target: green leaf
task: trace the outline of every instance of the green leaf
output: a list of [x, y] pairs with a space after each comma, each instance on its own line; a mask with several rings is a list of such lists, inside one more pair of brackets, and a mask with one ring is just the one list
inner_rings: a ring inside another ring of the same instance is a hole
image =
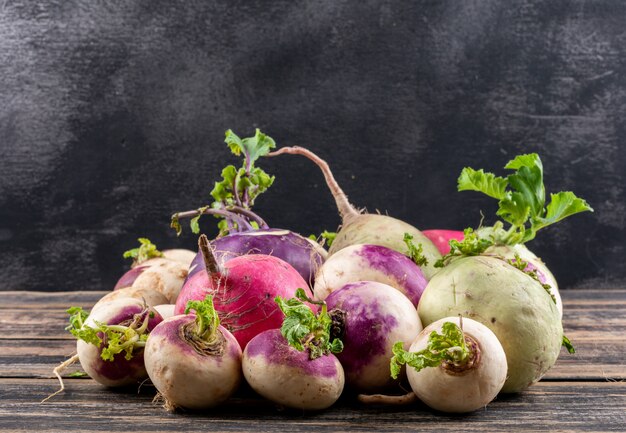
[[443, 267], [452, 257], [463, 256], [474, 256], [482, 254], [486, 249], [493, 245], [493, 241], [490, 239], [481, 238], [472, 228], [466, 228], [464, 231], [464, 237], [462, 241], [454, 239], [449, 240], [450, 252], [437, 261], [434, 266], [437, 267]]
[[179, 217], [177, 212], [176, 214], [172, 215], [171, 220], [170, 227], [176, 230], [177, 236], [179, 236], [182, 232], [182, 227], [179, 221]]
[[486, 173], [482, 170], [475, 170], [469, 167], [465, 167], [462, 171], [457, 181], [458, 185], [458, 191], [466, 191], [466, 190], [482, 192], [491, 197], [498, 199], [503, 199], [508, 182], [506, 178], [498, 177], [491, 173]]
[[68, 376], [72, 378], [79, 378], [88, 377], [88, 374], [84, 372], [80, 371], [77, 371], [70, 373]]
[[586, 211], [594, 211], [585, 200], [577, 197], [573, 192], [567, 191], [555, 194], [551, 194], [550, 201], [547, 207], [545, 217], [537, 218], [535, 219], [534, 224], [535, 231], [539, 229], [555, 223], [569, 216]]
[[[303, 289], [299, 288], [296, 292], [296, 297], [285, 300], [279, 296], [274, 299], [285, 316], [281, 328], [281, 333], [290, 345], [300, 351], [308, 350], [310, 360], [330, 353], [337, 353], [343, 350], [343, 343], [338, 339], [330, 340], [330, 329], [332, 324], [332, 320], [327, 311], [325, 302], [321, 301], [314, 301], [308, 297]], [[312, 311], [310, 307], [304, 304], [302, 300], [322, 305], [317, 315]]]
[[218, 328], [220, 324], [220, 320], [217, 312], [215, 309], [213, 301], [213, 296], [209, 294], [201, 301], [188, 301], [185, 310], [185, 314], [189, 314], [192, 309], [195, 315], [196, 334], [201, 338], [208, 342], [214, 341], [217, 337]]
[[123, 253], [123, 258], [131, 258], [134, 260], [134, 264], [139, 264], [149, 259], [163, 256], [162, 252], [157, 249], [156, 245], [152, 244], [150, 240], [146, 238], [139, 238], [140, 246], [136, 248], [129, 250]]
[[562, 346], [563, 346], [567, 349], [568, 353], [573, 354], [575, 353], [575, 349], [573, 345], [569, 339], [564, 335], [563, 334], [562, 342]]
[[420, 242], [417, 247], [413, 244], [412, 239], [413, 241], [413, 236], [408, 233], [404, 233], [403, 241], [407, 246], [408, 250], [406, 254], [411, 260], [419, 266], [427, 266], [428, 262], [427, 258], [423, 254], [423, 247]]
[[263, 133], [257, 128], [254, 136], [242, 139], [237, 136], [231, 129], [227, 130], [225, 134], [225, 141], [232, 153], [238, 156], [242, 153], [244, 154], [247, 161], [252, 164], [260, 157], [267, 155], [270, 151], [272, 149], [276, 147], [275, 141], [270, 137]]
[[391, 376], [396, 379], [401, 369], [401, 365], [405, 364], [414, 368], [418, 371], [425, 368], [439, 366], [444, 361], [460, 366], [467, 362], [470, 357], [470, 352], [465, 342], [465, 337], [461, 328], [452, 322], [443, 322], [441, 333], [433, 330], [429, 336], [426, 349], [418, 352], [410, 352], [403, 350], [403, 342], [396, 342], [392, 348], [393, 356], [390, 362], [390, 366]]

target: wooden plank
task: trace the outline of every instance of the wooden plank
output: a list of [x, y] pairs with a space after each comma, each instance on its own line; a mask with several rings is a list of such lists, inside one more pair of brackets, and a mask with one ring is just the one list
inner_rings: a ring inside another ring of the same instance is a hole
[[84, 308], [90, 308], [94, 303], [108, 292], [104, 291], [83, 291], [61, 292], [17, 291], [0, 291], [0, 309], [6, 309], [11, 310], [20, 309], [59, 309], [64, 310], [71, 306], [80, 306]]
[[626, 383], [540, 383], [520, 394], [501, 397], [485, 408], [469, 415], [459, 416], [437, 413], [420, 404], [401, 407], [362, 406], [352, 398], [344, 398], [331, 409], [317, 413], [304, 413], [300, 411], [280, 410], [270, 403], [251, 396], [236, 397], [213, 411], [170, 414], [151, 402], [155, 390], [145, 387], [139, 390], [112, 391], [87, 380], [69, 380], [66, 392], [41, 405], [39, 400], [57, 388], [53, 380], [15, 379], [3, 379], [0, 383], [0, 429], [15, 431], [32, 432], [35, 425], [38, 432], [61, 431], [179, 431], [194, 432], [219, 431], [248, 432], [253, 429], [259, 431], [361, 431], [404, 432], [418, 429], [422, 431], [623, 431], [626, 424]]

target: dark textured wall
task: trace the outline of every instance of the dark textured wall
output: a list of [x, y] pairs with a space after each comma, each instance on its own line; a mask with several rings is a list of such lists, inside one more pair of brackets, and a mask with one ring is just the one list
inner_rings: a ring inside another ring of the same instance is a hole
[[[260, 1], [5, 1], [0, 6], [0, 290], [21, 289], [66, 290], [109, 289], [126, 266], [120, 255], [144, 234], [163, 247], [195, 245], [188, 230], [179, 240], [168, 227], [170, 213], [203, 205], [222, 166], [235, 161], [221, 140], [227, 127], [246, 136], [259, 126], [281, 145], [303, 144], [327, 158], [352, 202], [371, 211], [379, 209], [423, 228], [461, 228], [479, 223], [481, 209], [491, 216], [495, 208], [489, 199], [476, 193], [455, 193], [455, 180], [463, 165], [498, 170], [517, 153], [535, 151], [543, 157], [548, 191], [570, 189], [587, 199], [597, 212], [579, 215], [547, 230], [529, 245], [552, 268], [563, 287], [623, 287], [626, 282], [626, 145], [626, 3], [620, 0], [574, 1]], [[335, 228], [340, 221], [318, 169], [302, 158], [286, 156], [260, 163], [278, 178], [272, 190], [258, 200], [257, 210], [273, 225], [308, 233]], [[208, 217], [203, 228], [213, 234], [214, 224]]]

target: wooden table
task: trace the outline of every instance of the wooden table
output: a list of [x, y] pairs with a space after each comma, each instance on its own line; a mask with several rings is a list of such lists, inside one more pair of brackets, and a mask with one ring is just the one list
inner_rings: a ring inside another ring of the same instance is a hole
[[[626, 290], [571, 291], [561, 291], [565, 307], [564, 326], [566, 333], [577, 347], [577, 354], [570, 355], [563, 351], [557, 364], [542, 381], [520, 394], [501, 396], [486, 408], [468, 415], [452, 416], [435, 412], [420, 404], [398, 407], [364, 407], [352, 397], [345, 397], [329, 410], [317, 413], [281, 410], [245, 390], [222, 407], [203, 413], [169, 413], [153, 402], [154, 388], [148, 385], [135, 389], [120, 391], [106, 389], [88, 378], [66, 378], [66, 391], [43, 404], [39, 402], [59, 387], [53, 376], [51, 370], [74, 352], [75, 343], [64, 329], [67, 322], [66, 307], [74, 305], [89, 308], [104, 292], [41, 293], [37, 292], [0, 292], [0, 430], [32, 432], [99, 431], [212, 431], [399, 431], [626, 431]], [[80, 368], [72, 367], [66, 375]]]

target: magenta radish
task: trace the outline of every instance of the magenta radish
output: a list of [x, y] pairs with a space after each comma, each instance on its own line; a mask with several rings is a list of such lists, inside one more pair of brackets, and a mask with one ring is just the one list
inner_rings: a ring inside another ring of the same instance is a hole
[[418, 398], [432, 408], [444, 412], [464, 413], [483, 408], [495, 398], [502, 388], [507, 376], [507, 360], [502, 346], [492, 331], [480, 323], [467, 318], [448, 317], [439, 320], [426, 327], [412, 343], [408, 352], [403, 347], [403, 342], [398, 342], [394, 347], [394, 355], [391, 361], [392, 376], [397, 377], [403, 364], [407, 365], [406, 372], [411, 388]]
[[458, 241], [462, 241], [464, 236], [463, 231], [452, 230], [438, 229], [433, 229], [429, 230], [422, 230], [423, 235], [427, 237], [437, 248], [442, 255], [448, 254], [450, 251], [450, 246], [449, 242], [453, 239]]
[[285, 153], [302, 155], [313, 161], [322, 171], [328, 186], [336, 202], [342, 221], [341, 227], [329, 249], [329, 256], [348, 246], [356, 244], [370, 244], [384, 246], [405, 254], [408, 250], [403, 239], [406, 233], [412, 236], [416, 245], [422, 244], [423, 253], [428, 262], [421, 268], [428, 280], [436, 271], [434, 264], [441, 256], [438, 250], [429, 239], [422, 234], [418, 229], [407, 223], [386, 215], [362, 213], [349, 202], [346, 195], [341, 189], [334, 178], [327, 163], [312, 152], [301, 147], [295, 146], [293, 147], [284, 147], [266, 156], [277, 156]]
[[190, 301], [186, 308], [186, 312], [193, 310], [193, 314], [172, 316], [159, 324], [151, 333], [146, 343], [144, 359], [147, 372], [152, 382], [165, 402], [166, 409], [173, 410], [177, 408], [198, 409], [211, 408], [227, 400], [237, 389], [242, 379], [241, 364], [242, 351], [237, 341], [231, 333], [219, 324], [219, 319], [210, 295], [203, 301]]
[[277, 257], [259, 254], [239, 256], [228, 261], [222, 265], [218, 263], [210, 247], [206, 236], [201, 235], [199, 242], [206, 261], [206, 268], [192, 276], [184, 285], [176, 302], [175, 313], [182, 314], [189, 300], [202, 300], [209, 294], [213, 295], [213, 301], [223, 326], [231, 332], [243, 348], [256, 335], [264, 330], [279, 328], [282, 322], [282, 315], [274, 300], [277, 295], [286, 298], [294, 297], [296, 289], [308, 287], [306, 282], [292, 266]]
[[71, 314], [69, 331], [77, 338], [77, 351], [79, 360], [84, 370], [92, 379], [105, 386], [114, 387], [124, 386], [138, 383], [147, 377], [143, 357], [145, 343], [150, 332], [162, 319], [160, 315], [139, 300], [130, 298], [122, 298], [101, 305], [88, 316], [82, 309], [74, 307], [67, 311]]
[[[262, 218], [251, 210], [257, 197], [272, 185], [274, 178], [255, 165], [256, 159], [267, 154], [275, 145], [274, 140], [257, 129], [254, 136], [242, 139], [230, 130], [226, 131], [225, 141], [234, 155], [243, 155], [243, 165], [238, 169], [231, 164], [222, 170], [222, 181], [216, 182], [211, 194], [213, 203], [191, 211], [180, 212], [173, 215], [171, 225], [179, 234], [182, 230], [179, 219], [191, 217], [191, 229], [196, 234], [200, 232], [199, 219], [202, 215], [208, 214], [221, 219], [218, 225], [220, 231], [219, 235], [212, 243], [217, 259], [222, 264], [229, 259], [245, 254], [262, 254], [275, 256], [285, 261], [294, 267], [311, 286], [315, 273], [325, 258], [327, 253], [319, 244], [289, 230], [270, 228]], [[203, 267], [203, 257], [199, 251], [190, 268], [190, 277]]]
[[[303, 289], [297, 289], [295, 298], [285, 300], [278, 296], [275, 300], [285, 317], [280, 330], [267, 330], [252, 339], [244, 351], [243, 366], [244, 376], [253, 389], [263, 396], [274, 402], [287, 407], [308, 410], [320, 410], [331, 406], [340, 396], [345, 383], [345, 378], [342, 366], [334, 355], [343, 349], [343, 343], [337, 338], [331, 339], [331, 332], [333, 321], [324, 302], [315, 301], [307, 297]], [[303, 301], [319, 305], [319, 311], [316, 315]]]
[[347, 385], [361, 392], [375, 392], [385, 390], [398, 385], [398, 381], [393, 381], [389, 376], [389, 362], [392, 356], [392, 349], [395, 342], [405, 340], [407, 350], [410, 343], [418, 335], [422, 328], [416, 309], [408, 298], [392, 287], [382, 283], [365, 281], [348, 284], [330, 294], [326, 299], [329, 313], [336, 323], [332, 336], [343, 340], [344, 350], [337, 355], [345, 371]]
[[419, 266], [403, 254], [391, 249], [377, 245], [363, 245], [357, 244], [343, 248], [331, 256], [321, 267], [316, 275], [313, 291], [316, 299], [323, 300], [331, 293], [349, 283], [360, 281], [373, 281], [386, 284], [398, 290], [410, 299], [416, 307], [427, 282]]

